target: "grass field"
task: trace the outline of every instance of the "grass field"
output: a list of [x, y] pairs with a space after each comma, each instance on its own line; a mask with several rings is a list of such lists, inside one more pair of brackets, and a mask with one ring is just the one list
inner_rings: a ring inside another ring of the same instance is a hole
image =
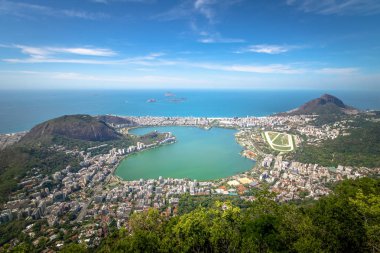
[[275, 145], [284, 146], [290, 146], [288, 135], [289, 134], [278, 134], [276, 138], [272, 139], [272, 143]]
[[278, 136], [278, 133], [276, 132], [267, 132], [270, 139], [273, 140]]
[[294, 150], [294, 140], [292, 135], [285, 133], [274, 132], [270, 131], [266, 131], [265, 133], [264, 131], [264, 136], [267, 142], [272, 149], [277, 151], [284, 152], [289, 152]]

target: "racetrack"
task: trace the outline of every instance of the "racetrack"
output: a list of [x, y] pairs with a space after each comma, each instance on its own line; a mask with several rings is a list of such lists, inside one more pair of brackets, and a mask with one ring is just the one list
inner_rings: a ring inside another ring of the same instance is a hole
[[266, 140], [272, 149], [277, 151], [284, 152], [290, 152], [294, 150], [294, 144], [292, 135], [284, 133], [275, 132], [269, 131], [265, 131], [264, 134]]

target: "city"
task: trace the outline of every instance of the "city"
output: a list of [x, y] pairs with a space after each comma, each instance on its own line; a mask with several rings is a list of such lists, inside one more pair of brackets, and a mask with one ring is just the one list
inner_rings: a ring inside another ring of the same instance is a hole
[[[232, 118], [157, 117], [122, 117], [134, 123], [112, 125], [125, 135], [131, 127], [158, 126], [198, 126], [206, 130], [215, 127], [236, 128], [236, 141], [243, 147], [242, 155], [257, 162], [251, 170], [230, 177], [207, 181], [200, 181], [183, 178], [162, 178], [142, 179], [135, 181], [125, 181], [115, 176], [114, 172], [121, 160], [131, 154], [164, 145], [175, 145], [176, 138], [170, 133], [165, 133], [165, 139], [149, 145], [139, 142], [134, 146], [129, 146], [122, 149], [112, 148], [105, 154], [92, 155], [91, 152], [105, 145], [96, 146], [82, 150], [70, 150], [63, 146], [53, 145], [50, 149], [63, 152], [79, 160], [80, 169], [75, 171], [68, 165], [65, 170], [58, 171], [49, 176], [43, 176], [38, 168], [34, 168], [18, 184], [20, 190], [13, 193], [2, 207], [0, 218], [1, 224], [16, 220], [28, 220], [30, 224], [23, 231], [33, 242], [36, 247], [42, 238], [47, 238], [58, 249], [65, 245], [57, 234], [62, 232], [73, 240], [93, 247], [100, 244], [101, 238], [107, 235], [111, 221], [118, 228], [125, 227], [131, 214], [154, 208], [164, 215], [170, 217], [176, 215], [181, 196], [186, 195], [199, 196], [224, 195], [233, 196], [250, 201], [256, 200], [252, 190], [267, 186], [271, 192], [275, 193], [277, 202], [297, 201], [303, 199], [317, 199], [330, 193], [329, 185], [345, 179], [354, 179], [380, 173], [380, 168], [371, 168], [346, 166], [324, 167], [317, 164], [305, 164], [291, 159], [288, 152], [278, 152], [270, 148], [262, 133], [267, 130], [294, 133], [297, 147], [304, 141], [311, 143], [317, 143], [322, 140], [335, 138], [346, 131], [347, 127], [344, 121], [319, 127], [312, 125], [315, 116], [299, 115], [301, 116], [283, 116]], [[48, 226], [37, 233], [33, 230], [34, 223], [46, 219]], [[3, 144], [9, 143], [8, 137]]]

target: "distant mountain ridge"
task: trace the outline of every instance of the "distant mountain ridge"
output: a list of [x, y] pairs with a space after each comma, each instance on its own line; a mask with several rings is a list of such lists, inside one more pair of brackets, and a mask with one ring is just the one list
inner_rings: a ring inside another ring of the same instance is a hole
[[57, 136], [80, 140], [89, 141], [106, 141], [118, 139], [122, 138], [121, 134], [117, 133], [115, 129], [111, 127], [103, 121], [89, 115], [67, 115], [50, 120], [46, 121], [33, 127], [20, 141], [27, 141], [40, 140], [49, 138]]
[[356, 113], [359, 111], [352, 107], [347, 105], [341, 100], [336, 97], [329, 94], [325, 94], [320, 97], [312, 100], [304, 104], [297, 108], [292, 110], [285, 113], [281, 113], [278, 115], [307, 115], [314, 114], [318, 115], [333, 114], [349, 114]]

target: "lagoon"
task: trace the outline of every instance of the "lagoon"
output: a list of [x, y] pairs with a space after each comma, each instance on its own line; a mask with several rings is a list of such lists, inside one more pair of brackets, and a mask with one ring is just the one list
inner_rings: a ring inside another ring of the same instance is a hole
[[156, 130], [160, 132], [171, 132], [177, 137], [177, 143], [165, 145], [152, 149], [143, 151], [129, 156], [121, 162], [115, 172], [115, 174], [125, 180], [152, 179], [161, 176], [165, 178], [187, 178], [201, 180], [212, 180], [226, 177], [249, 170], [254, 166], [255, 162], [241, 156], [240, 153], [243, 149], [236, 141], [234, 135], [237, 131], [233, 129], [214, 128], [207, 130], [195, 127], [187, 127], [176, 126], [172, 127], [148, 127], [133, 129], [130, 132], [131, 134], [140, 135]]

